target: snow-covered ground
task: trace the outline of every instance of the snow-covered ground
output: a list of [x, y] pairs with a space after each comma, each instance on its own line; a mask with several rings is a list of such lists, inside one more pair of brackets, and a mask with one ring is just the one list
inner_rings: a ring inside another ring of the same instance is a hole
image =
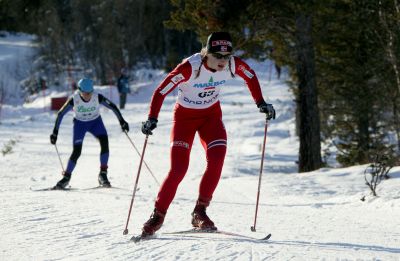
[[[53, 186], [61, 177], [61, 166], [54, 147], [49, 141], [56, 115], [48, 110], [50, 98], [37, 97], [33, 104], [8, 107], [2, 112], [0, 128], [0, 145], [3, 151], [10, 145], [12, 152], [0, 156], [0, 231], [0, 260], [252, 260], [400, 260], [400, 168], [396, 167], [391, 172], [391, 179], [383, 181], [378, 187], [378, 197], [372, 197], [364, 181], [363, 173], [366, 165], [340, 169], [325, 168], [314, 172], [297, 174], [298, 140], [295, 135], [293, 98], [286, 85], [273, 77], [269, 82], [269, 64], [250, 62], [259, 76], [265, 97], [275, 105], [278, 118], [269, 124], [256, 233], [250, 230], [254, 220], [260, 162], [265, 120], [254, 104], [247, 89], [239, 79], [233, 80], [224, 88], [222, 96], [224, 120], [228, 134], [228, 151], [221, 179], [208, 213], [219, 229], [256, 238], [260, 238], [271, 232], [272, 238], [266, 242], [239, 237], [214, 234], [171, 235], [166, 233], [190, 228], [191, 213], [197, 198], [198, 185], [205, 166], [204, 152], [197, 138], [192, 150], [190, 168], [179, 189], [156, 239], [134, 244], [128, 239], [140, 233], [141, 226], [151, 214], [158, 186], [145, 167], [142, 170], [129, 224], [129, 235], [123, 235], [139, 162], [139, 157], [126, 136], [121, 131], [114, 114], [106, 109], [102, 110], [102, 116], [109, 134], [110, 148], [109, 177], [115, 189], [85, 189], [96, 186], [99, 167], [99, 144], [90, 134], [86, 136], [82, 153], [70, 184], [76, 190], [36, 192], [29, 189]], [[171, 94], [165, 101], [160, 114], [158, 127], [149, 139], [145, 160], [160, 183], [169, 169], [169, 136], [174, 98]], [[131, 128], [129, 135], [141, 152], [145, 137], [140, 131], [141, 122], [147, 118], [148, 106], [153, 89], [159, 81], [159, 77], [151, 82], [143, 82], [131, 87], [138, 90], [128, 98], [126, 109], [122, 111]], [[57, 145], [64, 167], [72, 150], [72, 112], [65, 117], [61, 126]], [[98, 86], [97, 89], [118, 103], [115, 88]], [[360, 200], [365, 195], [366, 201]]]

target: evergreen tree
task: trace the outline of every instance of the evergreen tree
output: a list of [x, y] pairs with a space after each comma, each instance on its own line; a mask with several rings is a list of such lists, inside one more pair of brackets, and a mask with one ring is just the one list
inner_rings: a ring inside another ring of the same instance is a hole
[[[364, 164], [369, 162], [376, 154], [385, 153], [391, 153], [391, 147], [387, 140], [387, 132], [390, 128], [388, 116], [390, 109], [387, 102], [388, 90], [383, 85], [387, 63], [383, 62], [384, 50], [378, 43], [378, 36], [381, 32], [378, 11], [378, 4], [374, 1], [333, 1], [326, 7], [325, 14], [330, 13], [331, 17], [327, 16], [320, 17], [326, 33], [320, 37], [318, 52], [319, 81], [322, 117], [322, 122], [324, 137], [332, 139], [339, 150], [337, 160], [344, 165]], [[332, 21], [332, 16], [337, 18]]]
[[267, 57], [272, 47], [274, 48], [274, 56], [281, 61], [286, 61], [291, 68], [298, 84], [297, 91], [300, 129], [299, 172], [315, 170], [322, 166], [320, 140], [320, 126], [317, 90], [315, 75], [315, 65], [313, 36], [314, 32], [313, 23], [313, 13], [318, 6], [315, 1], [300, 1], [301, 3], [293, 3], [278, 1], [238, 1], [234, 0], [218, 1], [206, 1], [192, 0], [188, 1], [172, 0], [173, 5], [178, 8], [172, 15], [168, 25], [178, 29], [193, 29], [204, 39], [210, 32], [222, 30], [231, 32], [236, 43], [236, 48], [246, 51], [246, 56], [261, 58]]
[[[16, 13], [20, 9], [32, 6], [26, 19], [32, 27], [31, 32], [38, 35], [41, 46], [40, 55], [46, 70], [61, 73], [69, 68], [80, 67], [84, 69], [87, 76], [94, 77], [100, 84], [108, 84], [119, 74], [122, 67], [133, 68], [137, 63], [142, 62], [158, 68], [168, 65], [179, 63], [184, 57], [188, 55], [191, 48], [201, 48], [194, 34], [187, 32], [180, 32], [173, 30], [165, 29], [163, 23], [168, 17], [171, 6], [168, 2], [155, 0], [148, 1], [136, 0], [122, 0], [118, 1], [106, 0], [81, 0], [77, 1], [63, 0], [55, 1], [45, 0], [28, 2], [21, 0], [16, 0], [16, 5], [7, 5], [0, 2], [4, 6]], [[10, 19], [4, 19], [4, 24], [12, 18], [19, 19], [19, 17], [12, 15]], [[185, 41], [185, 48], [179, 48], [175, 43], [182, 45]]]

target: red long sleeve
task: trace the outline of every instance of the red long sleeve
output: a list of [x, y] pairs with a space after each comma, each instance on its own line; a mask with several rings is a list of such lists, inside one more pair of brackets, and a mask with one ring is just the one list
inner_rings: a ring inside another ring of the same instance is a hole
[[261, 88], [257, 77], [254, 71], [244, 61], [237, 57], [234, 57], [235, 61], [235, 73], [245, 80], [245, 82], [256, 104], [258, 104], [263, 101], [264, 101], [262, 94]]
[[187, 61], [185, 61], [180, 64], [171, 72], [167, 76], [159, 85], [153, 94], [150, 107], [149, 117], [157, 118], [161, 108], [163, 102], [166, 96], [175, 89], [178, 84], [188, 81], [191, 75], [192, 71], [190, 63]]

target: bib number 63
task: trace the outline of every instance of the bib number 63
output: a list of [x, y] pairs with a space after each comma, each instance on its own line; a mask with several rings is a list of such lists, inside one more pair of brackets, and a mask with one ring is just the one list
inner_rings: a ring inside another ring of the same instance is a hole
[[204, 98], [210, 96], [214, 94], [215, 90], [209, 90], [211, 91], [207, 91], [199, 93], [198, 95], [200, 98]]

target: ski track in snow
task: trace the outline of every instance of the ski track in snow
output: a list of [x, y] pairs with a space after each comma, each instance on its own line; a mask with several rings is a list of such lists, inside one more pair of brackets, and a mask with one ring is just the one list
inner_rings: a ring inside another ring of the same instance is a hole
[[[166, 233], [190, 228], [190, 215], [197, 197], [197, 191], [206, 158], [196, 135], [189, 170], [180, 187], [156, 239], [135, 243], [129, 241], [132, 236], [140, 233], [141, 226], [151, 214], [158, 187], [143, 165], [129, 225], [129, 235], [123, 235], [133, 188], [139, 162], [139, 157], [120, 128], [114, 114], [102, 108], [102, 116], [109, 134], [110, 148], [109, 174], [111, 183], [120, 189], [84, 189], [96, 186], [99, 164], [99, 144], [89, 133], [85, 138], [82, 153], [69, 185], [80, 190], [62, 191], [33, 191], [29, 189], [53, 186], [61, 177], [61, 167], [54, 148], [48, 141], [55, 119], [54, 112], [18, 107], [5, 109], [0, 127], [0, 143], [4, 147], [11, 139], [16, 141], [12, 153], [0, 157], [0, 195], [0, 229], [2, 233], [0, 247], [0, 260], [377, 260], [400, 260], [399, 200], [400, 168], [393, 168], [391, 179], [377, 186], [379, 197], [372, 199], [363, 179], [364, 165], [341, 169], [323, 169], [310, 173], [296, 174], [298, 142], [295, 136], [293, 98], [286, 86], [275, 79], [269, 83], [266, 63], [251, 62], [259, 76], [264, 94], [275, 106], [278, 118], [270, 123], [267, 141], [256, 233], [249, 230], [253, 223], [262, 143], [265, 119], [257, 110], [246, 88], [240, 80], [234, 80], [222, 91], [223, 117], [228, 133], [228, 151], [221, 180], [207, 212], [221, 230], [261, 238], [272, 232], [272, 238], [267, 242], [217, 234], [170, 235]], [[174, 96], [166, 98], [160, 114], [158, 127], [150, 138], [144, 158], [160, 182], [169, 169], [169, 137]], [[152, 91], [158, 82], [141, 84], [135, 95], [129, 96], [127, 107], [122, 113], [131, 126], [130, 136], [140, 152], [145, 138], [140, 132], [140, 123], [145, 120]], [[57, 144], [65, 167], [72, 148], [72, 116], [70, 112], [62, 121]], [[108, 87], [96, 87], [115, 98], [118, 93], [109, 91]], [[366, 196], [366, 202], [360, 202], [361, 196]]]

